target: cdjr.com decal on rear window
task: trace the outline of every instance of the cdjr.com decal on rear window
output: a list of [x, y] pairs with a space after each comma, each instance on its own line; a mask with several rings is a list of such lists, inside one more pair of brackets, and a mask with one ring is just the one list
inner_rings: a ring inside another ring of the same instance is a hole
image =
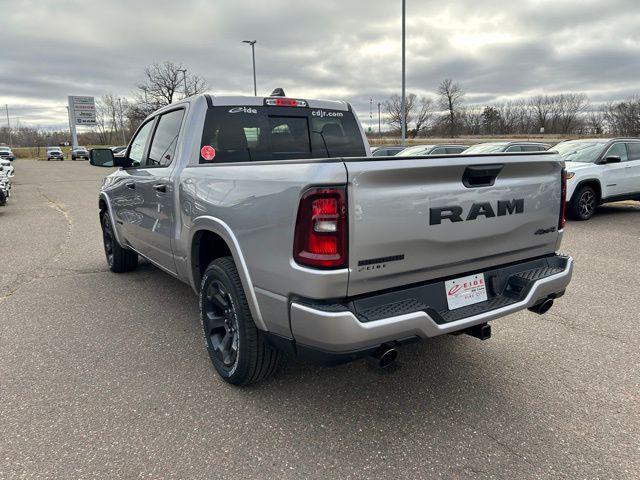
[[320, 110], [313, 110], [311, 113], [312, 116], [323, 118], [328, 117], [343, 117], [344, 113], [343, 112], [339, 112]]

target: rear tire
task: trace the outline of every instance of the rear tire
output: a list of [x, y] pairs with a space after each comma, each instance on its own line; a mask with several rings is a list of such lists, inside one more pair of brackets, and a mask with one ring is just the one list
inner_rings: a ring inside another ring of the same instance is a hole
[[246, 385], [265, 379], [277, 371], [282, 361], [282, 353], [269, 345], [262, 336], [254, 323], [236, 266], [231, 257], [221, 257], [210, 263], [203, 275], [199, 292], [200, 315], [206, 347], [213, 365], [220, 376], [227, 382], [234, 385]]
[[581, 221], [589, 220], [594, 214], [599, 200], [597, 194], [593, 188], [589, 186], [583, 186], [578, 189], [569, 205], [568, 212], [567, 211], [569, 218]]
[[115, 273], [121, 273], [133, 270], [138, 266], [138, 254], [131, 250], [123, 248], [118, 242], [114, 234], [113, 225], [108, 212], [102, 214], [101, 220], [103, 235], [103, 241], [107, 262], [111, 270]]

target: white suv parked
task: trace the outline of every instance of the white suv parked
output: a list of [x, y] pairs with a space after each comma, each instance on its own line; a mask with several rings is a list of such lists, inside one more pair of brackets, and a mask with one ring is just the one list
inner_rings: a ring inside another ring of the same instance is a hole
[[567, 173], [567, 192], [568, 216], [577, 220], [587, 220], [592, 217], [597, 206], [604, 203], [625, 200], [640, 200], [640, 139], [626, 138], [616, 138], [612, 139], [589, 139], [568, 141], [562, 142], [553, 147], [565, 160]]

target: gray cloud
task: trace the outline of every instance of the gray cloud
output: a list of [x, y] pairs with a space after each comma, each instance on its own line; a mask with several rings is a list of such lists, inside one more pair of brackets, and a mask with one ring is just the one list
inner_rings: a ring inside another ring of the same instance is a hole
[[[166, 60], [182, 63], [207, 80], [213, 92], [252, 93], [250, 50], [240, 40], [257, 39], [258, 88], [264, 94], [281, 85], [291, 96], [342, 98], [352, 101], [363, 119], [368, 119], [370, 97], [377, 103], [400, 91], [400, 2], [342, 1], [305, 2], [237, 0], [233, 2], [190, 0], [179, 2], [161, 0], [90, 2], [78, 0], [0, 1], [2, 19], [0, 66], [0, 103], [10, 103], [12, 116], [33, 124], [64, 125], [64, 105], [68, 94], [131, 96], [146, 64]], [[607, 1], [535, 0], [511, 2], [488, 0], [441, 2], [408, 0], [407, 89], [420, 95], [432, 95], [440, 80], [449, 76], [460, 82], [468, 93], [467, 101], [480, 104], [513, 97], [562, 91], [585, 91], [594, 102], [617, 100], [640, 92], [637, 75], [640, 70], [640, 6], [636, 0]]]

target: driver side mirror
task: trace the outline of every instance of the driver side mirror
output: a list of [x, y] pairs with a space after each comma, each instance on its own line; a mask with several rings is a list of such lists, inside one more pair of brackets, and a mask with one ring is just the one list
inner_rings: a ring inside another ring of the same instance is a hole
[[102, 167], [122, 167], [126, 168], [131, 166], [132, 163], [130, 159], [123, 157], [114, 157], [113, 150], [106, 148], [95, 148], [91, 149], [89, 157], [90, 157], [89, 163], [92, 165]]
[[619, 163], [622, 161], [620, 156], [607, 156], [604, 163], [607, 164], [615, 163]]

